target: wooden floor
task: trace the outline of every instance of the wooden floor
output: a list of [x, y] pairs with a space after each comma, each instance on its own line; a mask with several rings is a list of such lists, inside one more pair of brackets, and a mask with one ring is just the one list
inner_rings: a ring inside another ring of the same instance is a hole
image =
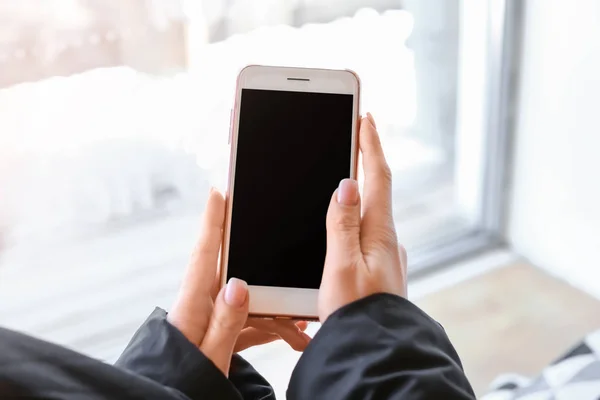
[[460, 355], [467, 374], [478, 394], [483, 394], [491, 381], [500, 373], [514, 372], [529, 375], [536, 375], [542, 368], [583, 337], [587, 332], [600, 328], [600, 302], [586, 294], [526, 263], [517, 263], [485, 274], [426, 297], [417, 303], [443, 325]]

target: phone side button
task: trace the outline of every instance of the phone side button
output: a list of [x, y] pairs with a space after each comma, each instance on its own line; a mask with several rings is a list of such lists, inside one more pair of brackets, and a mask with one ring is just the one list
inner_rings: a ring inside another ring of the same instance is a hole
[[228, 145], [232, 144], [231, 143], [232, 133], [233, 109], [230, 109], [230, 113], [229, 128], [228, 141]]

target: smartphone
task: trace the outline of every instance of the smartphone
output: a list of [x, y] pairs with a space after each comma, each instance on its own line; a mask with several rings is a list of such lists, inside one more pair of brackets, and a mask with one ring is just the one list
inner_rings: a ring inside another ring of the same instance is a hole
[[332, 195], [343, 178], [357, 178], [359, 100], [360, 84], [357, 76], [353, 71], [262, 66], [248, 66], [241, 71], [238, 77], [230, 130], [230, 159], [226, 214], [220, 268], [222, 286], [232, 277], [243, 279], [249, 284], [250, 316], [317, 320], [317, 298], [322, 276], [326, 251], [326, 215]]

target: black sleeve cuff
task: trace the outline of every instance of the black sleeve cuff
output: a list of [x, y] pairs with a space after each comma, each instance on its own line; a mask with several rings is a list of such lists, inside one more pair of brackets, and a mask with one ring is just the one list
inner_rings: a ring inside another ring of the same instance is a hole
[[156, 382], [180, 391], [192, 399], [212, 399], [213, 394], [218, 395], [218, 399], [242, 399], [241, 395], [232, 383], [212, 362], [175, 327], [166, 320], [167, 312], [157, 307], [135, 334], [126, 348], [115, 364], [118, 367], [126, 369], [151, 379]]
[[459, 358], [441, 326], [411, 302], [398, 296], [380, 293], [361, 299], [343, 307], [331, 315], [325, 322], [301, 357], [292, 375], [287, 393], [289, 399], [359, 399], [368, 398], [409, 399], [416, 398], [473, 399], [472, 389], [462, 370]]
[[275, 400], [275, 394], [272, 387], [246, 360], [237, 354], [233, 354], [229, 375], [229, 379], [241, 394], [244, 400]]

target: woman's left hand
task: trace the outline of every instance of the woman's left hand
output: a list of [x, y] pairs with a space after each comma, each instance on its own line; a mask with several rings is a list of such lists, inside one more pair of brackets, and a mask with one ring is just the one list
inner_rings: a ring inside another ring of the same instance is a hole
[[224, 288], [218, 291], [218, 263], [225, 212], [225, 199], [216, 189], [210, 191], [203, 217], [200, 236], [175, 303], [168, 315], [167, 320], [177, 328], [193, 343], [227, 376], [232, 354], [256, 345], [268, 343], [282, 338], [296, 350], [303, 351], [310, 341], [310, 337], [303, 332], [307, 325], [305, 321], [300, 322], [248, 319], [249, 294], [246, 282], [232, 277]]

